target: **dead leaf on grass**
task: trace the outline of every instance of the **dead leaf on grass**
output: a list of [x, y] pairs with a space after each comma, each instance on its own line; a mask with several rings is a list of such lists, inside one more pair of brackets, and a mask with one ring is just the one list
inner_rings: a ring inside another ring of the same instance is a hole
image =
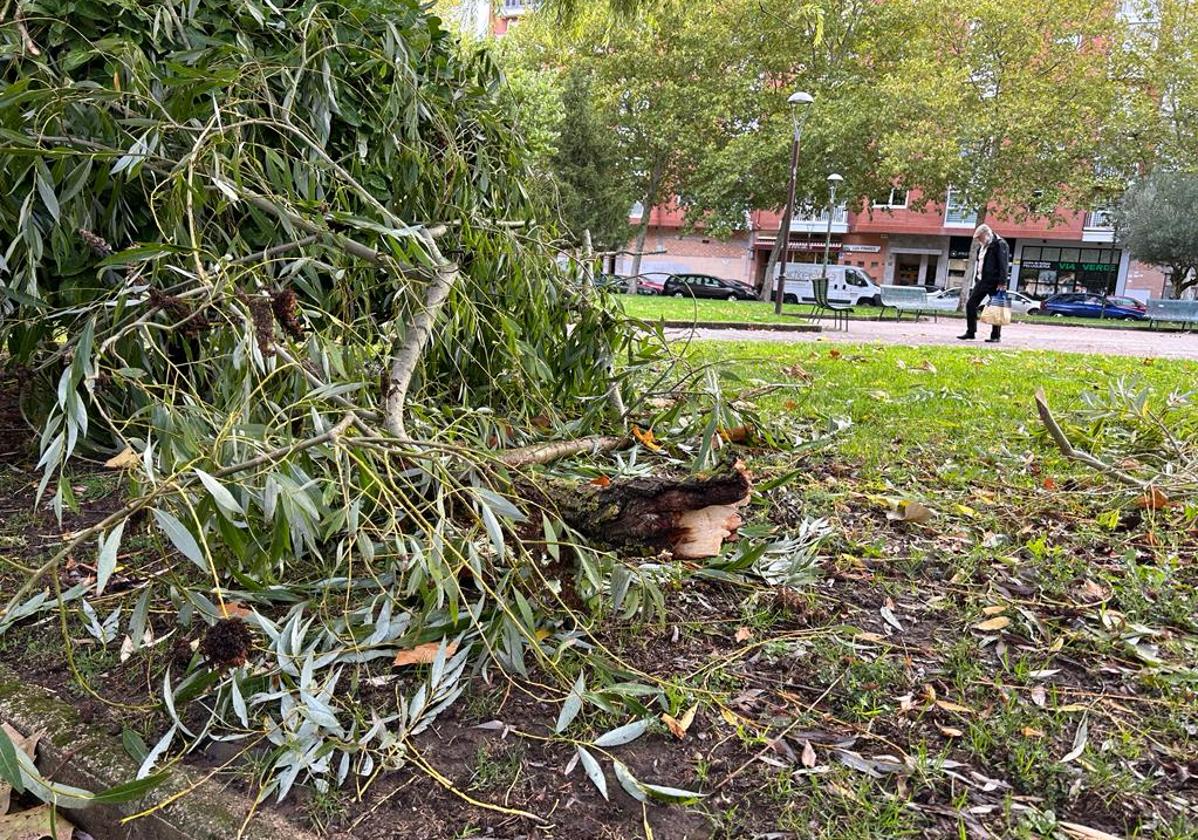
[[1150, 487], [1143, 496], [1136, 500], [1136, 507], [1149, 510], [1157, 510], [1166, 508], [1170, 506], [1171, 502], [1168, 496], [1158, 488], [1154, 487]]
[[221, 609], [225, 618], [249, 618], [254, 614], [252, 610], [240, 602], [236, 601], [229, 601], [221, 603]]
[[811, 768], [815, 766], [817, 761], [815, 750], [809, 741], [804, 741], [803, 747], [800, 760], [803, 767], [807, 768]]
[[810, 381], [812, 378], [811, 374], [800, 365], [795, 364], [784, 368], [783, 367], [782, 372], [793, 378], [799, 379], [803, 381]]
[[943, 710], [966, 714], [976, 714], [975, 710], [969, 707], [946, 700], [936, 700], [935, 705]]
[[1041, 730], [1026, 725], [1022, 730], [1022, 734], [1026, 737], [1041, 738], [1045, 736], [1045, 733]]
[[1086, 579], [1078, 589], [1077, 594], [1078, 600], [1085, 602], [1098, 602], [1106, 600], [1108, 596], [1105, 587], [1098, 583], [1090, 579]]
[[743, 627], [738, 628], [734, 636], [734, 640], [739, 643], [742, 643], [751, 639], [753, 634], [750, 628], [742, 626]]
[[1088, 742], [1088, 719], [1084, 716], [1076, 731], [1072, 749], [1065, 756], [1060, 759], [1060, 763], [1065, 764], [1077, 759], [1083, 752]]
[[105, 466], [112, 469], [124, 469], [137, 466], [140, 462], [140, 457], [131, 447], [127, 447], [116, 455], [105, 461]]
[[1000, 614], [1006, 611], [1007, 607], [1006, 605], [990, 605], [982, 608], [982, 613], [987, 616], [992, 616]]
[[887, 513], [887, 519], [891, 521], [913, 522], [917, 524], [927, 523], [933, 516], [932, 510], [919, 502], [911, 500], [899, 500]]
[[592, 479], [589, 483], [592, 485], [600, 487], [608, 487], [611, 483], [611, 479], [603, 474]]
[[905, 632], [905, 629], [896, 616], [893, 610], [893, 603], [889, 602], [879, 609], [879, 613], [885, 621], [900, 632]]
[[[1062, 821], [1057, 824], [1067, 835], [1078, 840], [1124, 840], [1123, 838], [1113, 834], [1108, 833], [1104, 831], [1068, 821]], [[1150, 363], [1149, 359], [1144, 362]]]
[[677, 719], [666, 713], [661, 714], [661, 719], [674, 736], [680, 740], [685, 738], [688, 730], [693, 721], [699, 704], [695, 704], [683, 713], [682, 717]]
[[655, 437], [652, 429], [643, 431], [635, 424], [632, 428], [633, 437], [650, 450], [654, 452], [661, 452], [661, 447]]
[[[429, 642], [410, 649], [399, 651], [394, 658], [393, 665], [400, 666], [418, 664], [431, 664], [436, 658], [442, 642]], [[455, 641], [448, 643], [445, 652], [446, 659], [453, 656], [459, 644]]]
[[938, 728], [941, 733], [947, 737], [957, 738], [963, 736], [964, 732], [958, 728], [940, 725], [938, 724]]
[[1001, 630], [1009, 626], [1011, 622], [1010, 618], [1006, 616], [996, 616], [987, 620], [974, 625], [974, 629], [988, 632]]

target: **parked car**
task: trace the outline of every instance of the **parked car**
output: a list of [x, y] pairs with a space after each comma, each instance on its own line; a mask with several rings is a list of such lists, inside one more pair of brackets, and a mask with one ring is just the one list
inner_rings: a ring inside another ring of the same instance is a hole
[[637, 293], [643, 295], [659, 295], [663, 293], [664, 286], [666, 282], [672, 275], [660, 272], [651, 272], [641, 274], [637, 276]]
[[[1011, 305], [1012, 312], [1016, 314], [1031, 315], [1039, 315], [1042, 310], [1042, 302], [1021, 293], [1008, 291], [1007, 295]], [[961, 291], [960, 287], [954, 287], [929, 294], [929, 300], [934, 304], [939, 301], [947, 303], [951, 302], [954, 308], [959, 300]]]
[[[827, 266], [828, 288], [828, 300], [834, 303], [846, 303], [852, 305], [880, 305], [881, 290], [864, 270], [855, 266]], [[815, 302], [813, 281], [821, 277], [823, 266], [817, 264], [802, 263], [788, 265], [783, 292], [783, 302], [788, 303]]]
[[1146, 305], [1133, 298], [1118, 296], [1107, 296], [1090, 293], [1062, 293], [1050, 297], [1042, 303], [1042, 311], [1047, 315], [1104, 318], [1128, 320], [1140, 320], [1146, 318]]
[[730, 300], [756, 300], [757, 296], [752, 288], [742, 283], [703, 274], [673, 274], [665, 282], [662, 294], [679, 297], [708, 298]]
[[606, 290], [613, 293], [622, 293], [626, 291], [629, 278], [617, 275], [605, 273], [600, 273], [595, 275], [594, 280], [595, 287]]

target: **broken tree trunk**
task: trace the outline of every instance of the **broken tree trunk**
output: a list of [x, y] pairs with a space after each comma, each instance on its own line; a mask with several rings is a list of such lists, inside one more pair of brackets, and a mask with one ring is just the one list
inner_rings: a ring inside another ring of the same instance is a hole
[[652, 477], [617, 479], [604, 486], [595, 484], [573, 485], [558, 481], [536, 488], [525, 488], [529, 496], [556, 510], [565, 522], [589, 538], [612, 547], [669, 549], [677, 559], [699, 559], [717, 555], [724, 541], [734, 537], [742, 521], [738, 510], [749, 501], [752, 484], [741, 462], [737, 462], [711, 474], [678, 478]]

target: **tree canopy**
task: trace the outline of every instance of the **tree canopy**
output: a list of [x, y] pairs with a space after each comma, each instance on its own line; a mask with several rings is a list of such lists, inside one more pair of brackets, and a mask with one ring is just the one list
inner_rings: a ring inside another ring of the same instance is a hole
[[1198, 285], [1198, 174], [1159, 171], [1136, 184], [1124, 196], [1116, 214], [1120, 238], [1135, 259], [1167, 269], [1175, 298], [1180, 297], [1185, 290]]

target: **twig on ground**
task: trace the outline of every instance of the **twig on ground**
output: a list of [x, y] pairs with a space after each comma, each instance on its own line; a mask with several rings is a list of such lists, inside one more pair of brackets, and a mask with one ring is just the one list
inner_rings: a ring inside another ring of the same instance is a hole
[[1094, 456], [1074, 448], [1052, 414], [1042, 387], [1036, 391], [1035, 400], [1040, 420], [1058, 448], [1065, 457], [1082, 463], [1125, 484], [1143, 490], [1148, 488], [1150, 484], [1126, 473]]

